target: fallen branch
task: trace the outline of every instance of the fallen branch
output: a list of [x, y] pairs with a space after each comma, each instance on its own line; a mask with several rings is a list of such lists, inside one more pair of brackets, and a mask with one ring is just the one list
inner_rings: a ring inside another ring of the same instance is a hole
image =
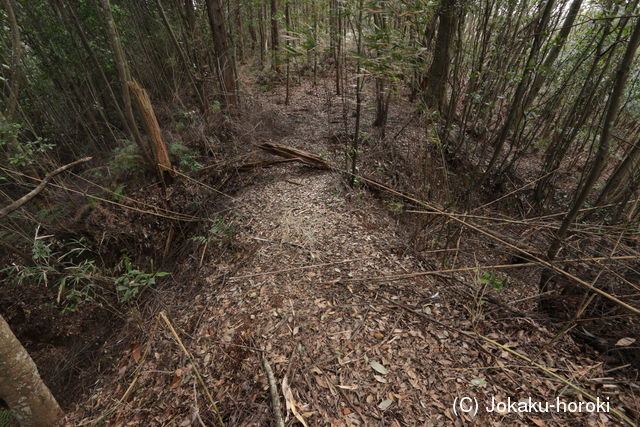
[[27, 203], [42, 191], [49, 182], [57, 175], [77, 165], [91, 160], [93, 157], [86, 157], [60, 167], [46, 175], [44, 179], [31, 191], [19, 199], [4, 208], [0, 209], [0, 218], [1, 218], [18, 209]]
[[327, 161], [316, 155], [299, 149], [281, 144], [273, 143], [263, 143], [257, 147], [271, 154], [302, 163], [312, 167], [326, 170], [330, 170], [334, 169]]
[[[599, 402], [599, 397], [592, 394], [588, 391], [557, 374], [550, 369], [513, 349], [501, 344], [496, 341], [482, 335], [477, 334], [478, 337], [491, 344], [527, 362], [546, 373], [548, 375], [552, 377], [581, 394], [589, 400], [595, 403]], [[631, 419], [615, 408], [611, 407], [610, 411], [616, 415], [627, 424], [632, 426], [636, 425]]]
[[279, 400], [278, 390], [273, 372], [266, 358], [263, 355], [262, 360], [262, 365], [268, 380], [269, 387], [272, 404], [272, 408], [275, 420], [276, 427], [284, 427], [284, 422], [282, 418], [281, 409], [280, 398]]
[[177, 332], [163, 310], [158, 314], [166, 324], [169, 330], [174, 337], [179, 346], [191, 363], [195, 375], [202, 387], [209, 401], [214, 412], [217, 416], [218, 422], [221, 426], [225, 426], [216, 404], [210, 391], [201, 375], [194, 357], [186, 348]]
[[[482, 269], [488, 270], [493, 269], [499, 270], [504, 269], [514, 269], [535, 266], [540, 266], [541, 262], [525, 262], [523, 263], [518, 263], [487, 265], [436, 270], [388, 275], [358, 277], [341, 279], [340, 282], [376, 281], [394, 281], [430, 275], [438, 275], [459, 272], [478, 271]], [[596, 257], [568, 259], [559, 259], [552, 262], [553, 264], [568, 263], [576, 263], [592, 261], [596, 262], [612, 260], [637, 260], [639, 256], [615, 256], [613, 257]]]
[[639, 309], [604, 291], [596, 287], [590, 283], [552, 263], [518, 246], [507, 241], [503, 238], [478, 226], [471, 222], [460, 219], [457, 215], [438, 207], [434, 204], [430, 204], [424, 201], [398, 191], [387, 186], [358, 175], [353, 175], [380, 188], [385, 191], [407, 200], [438, 214], [445, 216], [465, 226], [496, 241], [502, 245], [514, 250], [521, 254], [525, 259], [530, 259], [545, 267], [551, 269], [576, 282], [582, 286], [604, 297], [630, 311], [636, 314], [640, 314], [640, 309]]

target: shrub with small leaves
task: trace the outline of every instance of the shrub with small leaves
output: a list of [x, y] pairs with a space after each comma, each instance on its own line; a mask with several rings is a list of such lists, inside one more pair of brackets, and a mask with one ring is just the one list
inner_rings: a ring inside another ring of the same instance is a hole
[[125, 303], [130, 301], [138, 295], [144, 288], [152, 286], [156, 284], [156, 278], [167, 276], [169, 272], [164, 272], [146, 273], [134, 267], [129, 257], [124, 256], [120, 264], [123, 272], [115, 281], [116, 290], [118, 294], [118, 298], [121, 303]]

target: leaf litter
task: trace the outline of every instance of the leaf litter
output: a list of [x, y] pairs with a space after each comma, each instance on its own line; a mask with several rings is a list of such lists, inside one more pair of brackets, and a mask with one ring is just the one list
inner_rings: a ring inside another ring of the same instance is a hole
[[[206, 258], [206, 266], [194, 276], [195, 292], [182, 294], [168, 290], [161, 299], [193, 357], [226, 425], [271, 425], [273, 421], [267, 381], [259, 363], [263, 353], [270, 361], [287, 409], [288, 424], [347, 426], [380, 425], [528, 425], [599, 425], [613, 420], [611, 414], [479, 414], [473, 419], [464, 414], [459, 418], [452, 412], [453, 399], [469, 395], [483, 401], [530, 398], [548, 402], [569, 392], [566, 386], [523, 363], [511, 354], [473, 337], [469, 308], [472, 302], [461, 298], [454, 285], [444, 286], [432, 277], [416, 277], [390, 282], [344, 282], [345, 278], [383, 275], [399, 271], [420, 271], [424, 265], [407, 250], [403, 235], [382, 203], [363, 190], [347, 191], [339, 174], [292, 164], [284, 164], [252, 172], [245, 178], [249, 184], [235, 194], [232, 209], [237, 230], [232, 242], [237, 254]], [[99, 379], [91, 395], [67, 416], [68, 424], [106, 422], [110, 425], [215, 425], [217, 419], [194, 375], [194, 368], [165, 329], [152, 316], [145, 327], [146, 342], [135, 345], [120, 377], [117, 370]], [[554, 334], [531, 319], [503, 316], [481, 318], [475, 327], [485, 335], [516, 348], [558, 374], [592, 392], [606, 394], [616, 405], [634, 407], [617, 386], [596, 381], [604, 376], [601, 364], [581, 351], [571, 340], [563, 336], [550, 348], [544, 347]], [[340, 114], [337, 97], [331, 108], [320, 102], [310, 86], [298, 90], [293, 106], [276, 105], [277, 94], [263, 102], [291, 129], [279, 142], [318, 154], [330, 151], [323, 141], [327, 134], [328, 118]], [[197, 262], [196, 256], [184, 269], [192, 271]], [[583, 396], [574, 393], [568, 400], [584, 400]], [[632, 345], [627, 339], [617, 345]]]

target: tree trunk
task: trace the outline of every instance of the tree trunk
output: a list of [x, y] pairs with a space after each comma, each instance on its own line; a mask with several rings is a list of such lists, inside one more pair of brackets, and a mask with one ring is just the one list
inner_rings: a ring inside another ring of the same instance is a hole
[[640, 139], [634, 146], [614, 172], [609, 178], [605, 186], [597, 199], [596, 206], [609, 203], [615, 200], [623, 186], [629, 182], [635, 167], [640, 161]]
[[271, 66], [274, 71], [279, 71], [279, 65], [278, 52], [279, 44], [278, 23], [277, 19], [278, 7], [278, 0], [270, 0], [271, 14], [271, 40], [272, 58], [272, 62]]
[[513, 100], [508, 110], [507, 117], [498, 134], [493, 144], [494, 151], [485, 172], [485, 176], [489, 173], [499, 158], [508, 136], [511, 130], [518, 127], [524, 113], [524, 102], [525, 94], [529, 84], [536, 60], [541, 48], [545, 30], [548, 24], [554, 4], [554, 0], [547, 0], [539, 22], [535, 29], [534, 41], [524, 68], [522, 77], [519, 82], [514, 95]]
[[596, 44], [595, 53], [593, 60], [584, 78], [582, 86], [561, 126], [555, 130], [552, 140], [545, 152], [542, 173], [542, 177], [536, 185], [534, 192], [537, 207], [541, 212], [552, 195], [552, 185], [554, 176], [571, 144], [588, 118], [591, 112], [596, 109], [596, 104], [600, 97], [598, 90], [600, 84], [604, 77], [604, 71], [598, 72], [599, 66], [602, 62], [602, 69], [607, 71], [616, 49], [610, 49], [603, 63], [602, 60], [603, 50], [611, 29], [611, 20], [605, 20], [602, 24], [602, 29], [600, 37]]
[[350, 155], [351, 161], [351, 178], [350, 183], [352, 187], [355, 185], [356, 179], [358, 154], [360, 139], [361, 111], [362, 109], [362, 94], [363, 78], [361, 74], [362, 37], [362, 32], [363, 0], [359, 0], [358, 5], [358, 15], [356, 24], [357, 32], [357, 50], [358, 56], [356, 62], [356, 106], [355, 129], [353, 142]]
[[540, 70], [534, 79], [532, 84], [524, 106], [525, 110], [534, 101], [548, 75], [552, 72], [552, 68], [564, 45], [572, 28], [581, 6], [583, 0], [573, 0], [561, 29], [557, 37], [552, 40], [553, 45], [548, 54], [547, 54]]
[[222, 92], [224, 93], [225, 106], [227, 110], [237, 106], [236, 83], [235, 76], [233, 70], [233, 61], [228, 49], [228, 39], [220, 0], [206, 0], [207, 11], [213, 39], [215, 54], [216, 64]]
[[101, 4], [105, 15], [109, 37], [114, 55], [114, 60], [118, 74], [125, 115], [131, 133], [130, 138], [137, 144], [148, 165], [155, 166], [147, 146], [144, 143], [139, 132], [134, 115], [127, 82], [131, 80], [124, 53], [122, 49], [113, 17], [109, 0], [101, 0]]
[[[624, 93], [624, 87], [628, 78], [635, 53], [640, 42], [640, 19], [638, 19], [623, 57], [617, 69], [613, 88], [609, 100], [603, 123], [603, 127], [599, 141], [598, 149], [590, 170], [570, 210], [565, 217], [556, 235], [547, 252], [547, 261], [554, 260], [561, 247], [564, 238], [570, 226], [574, 221], [603, 169], [608, 155], [612, 128], [619, 111]], [[539, 287], [541, 293], [547, 292], [548, 286], [549, 273], [546, 269], [542, 275]]]
[[129, 125], [125, 116], [120, 106], [120, 104], [99, 60], [91, 46], [86, 34], [82, 27], [71, 1], [67, 0], [66, 5], [66, 9], [68, 10], [72, 23], [76, 30], [80, 38], [81, 43], [99, 74], [104, 86], [108, 93], [113, 106], [116, 111], [125, 131], [129, 136], [133, 132], [129, 129]]
[[18, 421], [22, 427], [46, 427], [55, 425], [64, 414], [48, 388], [41, 379], [35, 364], [27, 352], [13, 333], [4, 319], [0, 314], [0, 398], [8, 404], [12, 414]]
[[21, 47], [20, 33], [13, 6], [13, 0], [4, 0], [5, 9], [8, 17], [11, 34], [12, 46], [10, 71], [9, 90], [7, 105], [7, 109], [5, 115], [5, 119], [9, 124], [13, 119], [13, 117], [17, 108], [19, 86]]
[[455, 18], [456, 0], [442, 0], [440, 6], [438, 14], [439, 19], [437, 40], [434, 53], [434, 57], [429, 70], [422, 83], [424, 104], [431, 108], [436, 108], [442, 112], [445, 106], [446, 86], [449, 72], [451, 51], [454, 37], [455, 26], [454, 24]]
[[160, 0], [156, 0], [156, 4], [160, 13], [164, 25], [176, 50], [180, 56], [185, 70], [198, 99], [203, 110], [207, 109], [207, 104], [197, 84], [193, 71], [193, 67], [191, 62], [182, 48], [171, 26], [165, 11]]

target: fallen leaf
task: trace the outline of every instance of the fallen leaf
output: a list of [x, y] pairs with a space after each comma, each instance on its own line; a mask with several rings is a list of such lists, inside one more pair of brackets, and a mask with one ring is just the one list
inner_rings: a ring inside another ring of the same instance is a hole
[[632, 344], [636, 341], [636, 339], [628, 337], [624, 337], [626, 338], [622, 338], [616, 342], [615, 346], [628, 346]]
[[373, 361], [370, 363], [371, 368], [383, 375], [389, 374], [388, 373], [389, 371], [381, 364], [379, 362]]
[[141, 349], [140, 345], [136, 343], [132, 347], [132, 354], [135, 361], [135, 362], [139, 362], [141, 359]]
[[293, 394], [289, 385], [288, 386], [288, 382], [286, 374], [282, 382], [282, 388], [283, 394], [285, 398], [285, 402], [287, 411], [291, 411], [295, 417], [304, 427], [308, 427], [308, 426], [305, 420], [298, 412], [296, 407], [296, 403], [294, 399]]
[[374, 375], [374, 377], [378, 382], [383, 383], [387, 383], [387, 380], [383, 377], [378, 375]]
[[378, 406], [379, 409], [384, 411], [385, 410], [393, 403], [393, 401], [389, 399], [386, 399], [379, 403]]

